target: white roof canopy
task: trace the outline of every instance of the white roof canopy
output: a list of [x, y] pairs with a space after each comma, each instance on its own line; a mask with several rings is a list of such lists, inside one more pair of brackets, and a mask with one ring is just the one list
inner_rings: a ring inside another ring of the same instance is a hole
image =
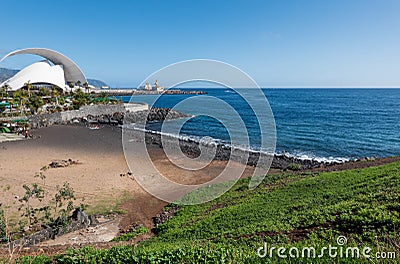
[[0, 62], [7, 58], [15, 55], [24, 54], [28, 54], [41, 56], [56, 65], [62, 65], [64, 70], [64, 75], [66, 83], [75, 83], [80, 80], [81, 84], [87, 82], [86, 78], [83, 73], [80, 69], [72, 60], [60, 53], [55, 51], [43, 48], [28, 48], [14, 51], [8, 54], [1, 59]]
[[33, 84], [38, 83], [43, 83], [52, 84], [57, 86], [64, 90], [65, 90], [65, 86], [64, 73], [62, 65], [50, 65], [48, 61], [39, 61], [28, 66], [20, 71], [1, 85], [6, 84], [10, 85], [11, 91], [15, 91], [19, 89], [25, 85], [28, 81]]

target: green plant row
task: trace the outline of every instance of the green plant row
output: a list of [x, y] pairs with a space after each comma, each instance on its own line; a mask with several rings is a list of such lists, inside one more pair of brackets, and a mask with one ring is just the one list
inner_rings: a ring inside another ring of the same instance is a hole
[[141, 234], [144, 234], [149, 232], [149, 231], [146, 227], [142, 226], [139, 226], [139, 227], [130, 232], [126, 233], [123, 234], [119, 236], [114, 238], [112, 241], [118, 242], [123, 241], [128, 241], [132, 239]]

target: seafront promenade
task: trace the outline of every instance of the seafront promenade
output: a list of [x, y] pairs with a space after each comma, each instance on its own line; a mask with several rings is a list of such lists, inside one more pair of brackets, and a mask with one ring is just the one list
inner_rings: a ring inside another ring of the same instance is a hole
[[7, 142], [21, 140], [25, 139], [25, 136], [21, 134], [9, 133], [0, 133], [0, 143], [5, 142]]

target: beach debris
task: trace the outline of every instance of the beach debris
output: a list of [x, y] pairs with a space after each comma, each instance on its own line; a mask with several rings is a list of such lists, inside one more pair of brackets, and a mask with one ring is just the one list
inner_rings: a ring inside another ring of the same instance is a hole
[[120, 177], [125, 177], [125, 176], [129, 177], [133, 176], [133, 173], [129, 171], [126, 173], [120, 173]]
[[122, 178], [123, 177], [127, 177], [132, 180], [135, 181], [135, 179], [132, 172], [130, 171], [126, 172], [128, 173], [120, 173], [120, 177]]
[[71, 165], [75, 165], [80, 163], [76, 160], [69, 159], [67, 160], [56, 160], [52, 161], [49, 165], [50, 168], [58, 168], [67, 167]]
[[96, 130], [100, 129], [100, 125], [91, 123], [92, 124], [88, 124], [87, 127], [87, 128], [92, 130]]

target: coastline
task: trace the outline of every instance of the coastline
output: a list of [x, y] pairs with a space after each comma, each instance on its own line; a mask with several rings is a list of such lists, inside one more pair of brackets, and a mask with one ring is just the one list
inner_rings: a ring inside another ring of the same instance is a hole
[[[272, 169], [281, 169], [285, 170], [291, 167], [294, 170], [308, 170], [328, 167], [339, 164], [352, 163], [362, 161], [375, 160], [375, 158], [363, 157], [356, 159], [335, 159], [331, 160], [327, 159], [303, 158], [285, 153], [277, 153], [271, 154], [254, 150], [241, 148], [222, 143], [217, 141], [205, 143], [191, 137], [183, 136], [169, 135], [163, 134], [163, 139], [169, 141], [179, 140], [181, 150], [190, 157], [196, 157], [200, 155], [199, 146], [202, 143], [205, 147], [209, 143], [213, 144], [216, 150], [215, 160], [226, 161], [232, 156], [235, 161], [243, 163], [250, 166], [256, 166], [261, 154], [265, 159], [273, 159], [269, 162]], [[104, 125], [125, 127], [125, 124], [151, 122], [156, 122], [171, 119], [177, 119], [190, 117], [189, 115], [167, 108], [152, 108], [148, 110], [142, 110], [142, 106], [137, 110], [132, 112], [128, 110], [126, 106], [119, 104], [110, 106], [96, 107], [95, 111], [91, 110], [89, 106], [78, 114], [68, 114], [68, 118], [59, 117], [60, 113], [37, 115], [29, 117], [29, 121], [33, 129], [55, 125], [81, 124], [82, 125]], [[157, 131], [146, 130], [146, 144], [162, 146], [161, 137], [161, 133]], [[242, 157], [248, 155], [248, 160], [245, 161]]]
[[[118, 216], [113, 223], [113, 227], [122, 230], [129, 230], [133, 223], [139, 223], [151, 230], [155, 225], [154, 219], [163, 209], [168, 204], [145, 192], [131, 175], [135, 173], [135, 168], [129, 168], [126, 162], [122, 146], [122, 129], [117, 126], [103, 123], [99, 129], [91, 130], [82, 123], [74, 123], [62, 125], [55, 125], [32, 130], [33, 139], [27, 140], [0, 143], [0, 155], [2, 159], [0, 165], [0, 181], [3, 188], [9, 186], [0, 199], [1, 204], [11, 206], [23, 195], [22, 185], [39, 181], [33, 177], [42, 167], [57, 161], [70, 159], [77, 162], [69, 166], [46, 170], [46, 183], [41, 185], [50, 193], [55, 192], [56, 186], [68, 182], [75, 191], [77, 200], [89, 205], [89, 213], [107, 214], [124, 210], [126, 214]], [[154, 165], [160, 171], [169, 179], [182, 184], [198, 184], [207, 182], [213, 179], [227, 166], [226, 156], [213, 160], [209, 166], [198, 171], [189, 171], [178, 168], [168, 160], [159, 141], [159, 135], [152, 133], [146, 133], [147, 149]], [[308, 171], [315, 173], [327, 171], [336, 171], [352, 169], [357, 169], [399, 161], [400, 157], [391, 157], [379, 159], [347, 162], [339, 164], [318, 164], [290, 173], [301, 174]], [[72, 234], [53, 241], [47, 241], [40, 244], [50, 246], [61, 244], [75, 244], [74, 240], [69, 240]], [[198, 148], [196, 142], [181, 142], [188, 154], [195, 155]], [[242, 178], [251, 177], [254, 170], [253, 166], [247, 165]], [[268, 174], [281, 174], [283, 169], [272, 167]], [[17, 215], [15, 210], [9, 208], [8, 215]], [[280, 162], [289, 162], [293, 160], [284, 159]]]

